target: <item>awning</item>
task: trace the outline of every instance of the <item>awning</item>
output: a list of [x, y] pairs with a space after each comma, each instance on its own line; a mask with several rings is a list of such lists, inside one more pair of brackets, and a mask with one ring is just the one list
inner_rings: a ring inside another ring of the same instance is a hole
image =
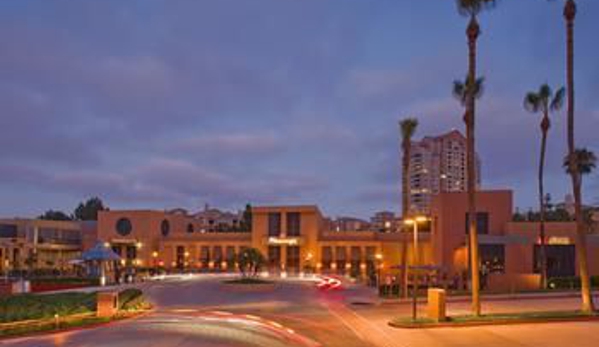
[[85, 261], [118, 261], [122, 258], [115, 253], [112, 249], [106, 246], [104, 242], [98, 242], [94, 247], [82, 253], [81, 259]]
[[478, 234], [478, 240], [480, 245], [506, 245], [510, 244], [523, 245], [529, 244], [534, 241], [532, 239], [526, 236], [520, 235], [484, 235]]

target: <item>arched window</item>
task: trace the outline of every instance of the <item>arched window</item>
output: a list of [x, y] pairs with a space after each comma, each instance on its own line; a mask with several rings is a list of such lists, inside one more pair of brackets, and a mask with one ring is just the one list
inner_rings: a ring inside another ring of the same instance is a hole
[[166, 237], [170, 232], [170, 223], [167, 221], [169, 220], [163, 220], [161, 224], [161, 231], [162, 235]]

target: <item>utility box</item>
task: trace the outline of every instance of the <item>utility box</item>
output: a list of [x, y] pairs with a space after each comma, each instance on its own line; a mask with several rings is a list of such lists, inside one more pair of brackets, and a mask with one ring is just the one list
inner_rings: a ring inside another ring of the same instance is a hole
[[432, 320], [436, 322], [441, 322], [446, 320], [446, 292], [444, 289], [436, 288], [428, 288], [428, 317]]
[[118, 311], [118, 292], [111, 292], [105, 291], [107, 292], [97, 292], [97, 317], [111, 317], [115, 315]]
[[29, 280], [20, 280], [12, 283], [12, 289], [11, 287], [12, 294], [21, 294], [30, 293], [31, 291], [31, 285]]

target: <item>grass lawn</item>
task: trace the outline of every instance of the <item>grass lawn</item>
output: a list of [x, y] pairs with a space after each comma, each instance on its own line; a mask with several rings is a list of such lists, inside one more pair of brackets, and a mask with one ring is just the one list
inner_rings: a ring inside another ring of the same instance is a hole
[[226, 280], [222, 283], [229, 284], [234, 284], [253, 285], [270, 284], [274, 283], [274, 282], [258, 278], [248, 277], [242, 277], [244, 278], [239, 278], [230, 280]]
[[509, 313], [488, 314], [477, 317], [470, 315], [448, 317], [447, 321], [441, 322], [436, 322], [427, 318], [420, 318], [415, 321], [408, 317], [397, 318], [388, 323], [392, 326], [409, 328], [445, 326], [449, 327], [454, 326], [473, 326], [480, 325], [530, 323], [537, 323], [557, 321], [564, 321], [581, 319], [591, 319], [595, 318], [599, 319], [599, 312], [590, 314], [579, 311], [549, 311], [545, 312], [531, 312]]

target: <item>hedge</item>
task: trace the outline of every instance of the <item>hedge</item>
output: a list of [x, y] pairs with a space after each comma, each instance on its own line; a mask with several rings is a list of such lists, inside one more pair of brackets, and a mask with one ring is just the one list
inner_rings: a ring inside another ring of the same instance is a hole
[[[63, 293], [43, 295], [37, 294], [26, 294], [14, 295], [0, 298], [0, 323], [4, 323], [28, 320], [47, 319], [52, 318], [56, 315], [63, 317], [75, 314], [92, 313], [96, 311], [97, 297], [97, 292], [88, 293], [74, 292]], [[129, 311], [150, 308], [141, 290], [132, 288], [124, 290], [119, 293], [119, 309]]]
[[[580, 277], [557, 277], [555, 278], [550, 278], [548, 281], [548, 287], [552, 289], [579, 289], [581, 286]], [[591, 279], [591, 286], [595, 288], [599, 288], [599, 276], [592, 276]]]
[[118, 297], [119, 305], [119, 309], [127, 311], [145, 309], [149, 308], [150, 304], [146, 301], [142, 291], [138, 289], [134, 288], [130, 288], [124, 290], [119, 293], [119, 299]]
[[41, 295], [29, 294], [8, 296], [0, 299], [0, 323], [26, 320], [52, 318], [57, 314], [60, 316], [65, 316], [74, 314], [94, 312], [96, 308], [96, 293], [59, 293], [61, 294]]

